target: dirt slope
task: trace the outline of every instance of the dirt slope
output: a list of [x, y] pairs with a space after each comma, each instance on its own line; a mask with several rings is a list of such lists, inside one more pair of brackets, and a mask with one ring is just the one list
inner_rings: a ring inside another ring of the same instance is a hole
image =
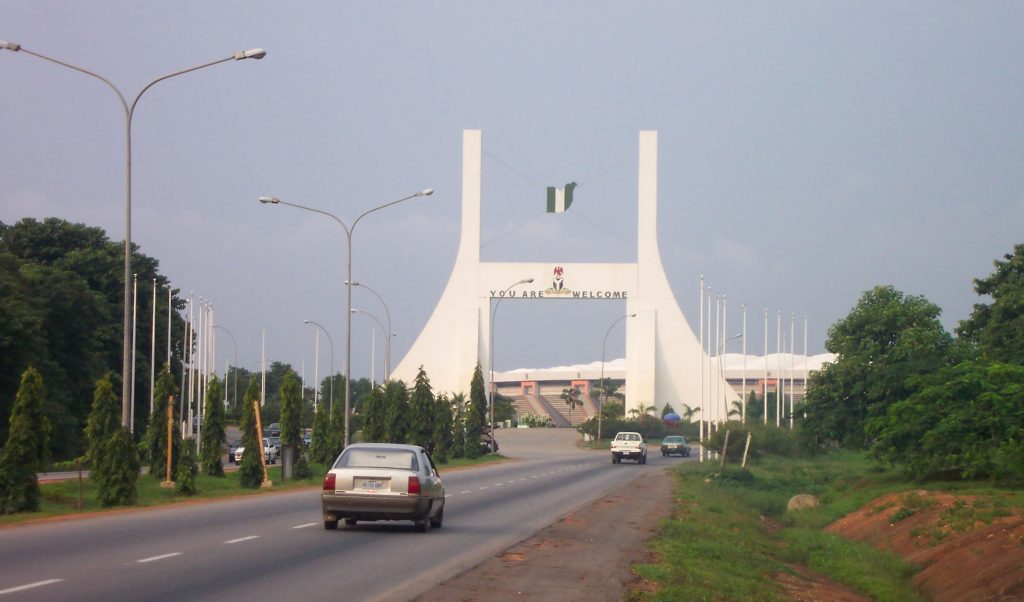
[[1000, 508], [998, 497], [960, 496], [942, 492], [917, 491], [883, 496], [829, 526], [828, 531], [890, 551], [923, 568], [912, 580], [924, 596], [935, 601], [1024, 600], [1024, 516], [1019, 509]]

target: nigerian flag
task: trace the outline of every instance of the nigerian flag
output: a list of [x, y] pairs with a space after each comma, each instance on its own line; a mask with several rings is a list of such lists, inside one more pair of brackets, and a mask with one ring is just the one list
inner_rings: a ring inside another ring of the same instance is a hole
[[571, 206], [573, 198], [573, 191], [577, 183], [571, 182], [566, 185], [564, 189], [552, 187], [547, 187], [547, 212], [560, 213], [565, 211]]

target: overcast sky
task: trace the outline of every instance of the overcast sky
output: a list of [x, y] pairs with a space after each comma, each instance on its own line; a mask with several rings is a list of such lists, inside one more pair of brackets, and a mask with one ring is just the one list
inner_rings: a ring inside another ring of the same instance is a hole
[[[730, 331], [740, 331], [740, 306], [748, 307], [748, 347], [761, 353], [763, 308], [771, 312], [770, 350], [775, 351], [775, 312], [797, 315], [797, 353], [803, 352], [803, 315], [807, 315], [810, 353], [822, 352], [829, 325], [846, 315], [864, 291], [885, 283], [938, 304], [951, 330], [978, 301], [971, 284], [1024, 237], [1024, 4], [1017, 2], [385, 2], [69, 2], [0, 0], [0, 38], [94, 71], [113, 81], [129, 99], [154, 78], [257, 46], [269, 51], [264, 61], [234, 61], [164, 81], [144, 94], [133, 119], [133, 238], [177, 287], [213, 301], [218, 322], [237, 336], [241, 366], [258, 367], [261, 327], [266, 326], [268, 356], [313, 376], [314, 330], [303, 319], [324, 323], [334, 339], [336, 369], [341, 370], [344, 339], [345, 236], [337, 223], [314, 213], [256, 202], [265, 194], [325, 210], [348, 222], [365, 210], [430, 186], [436, 193], [368, 216], [354, 232], [354, 274], [381, 294], [391, 311], [395, 336], [391, 362], [396, 366], [432, 313], [450, 274], [459, 241], [462, 129], [483, 131], [482, 259], [496, 261], [635, 262], [638, 131], [659, 130], [659, 234], [663, 264], [684, 314], [696, 326], [699, 276], [728, 298]], [[98, 81], [26, 54], [0, 50], [0, 222], [53, 216], [104, 228], [114, 241], [124, 238], [124, 116], [113, 92]], [[598, 361], [607, 327], [626, 310], [622, 301], [503, 302], [495, 324], [497, 370]], [[372, 321], [357, 315], [353, 322], [353, 376], [369, 376]], [[544, 187], [580, 183], [568, 213], [546, 215]], [[356, 288], [353, 305], [385, 318], [378, 300]], [[608, 358], [624, 354], [622, 328], [609, 337]], [[329, 345], [321, 339], [320, 376], [329, 369]], [[220, 338], [218, 366], [231, 354], [231, 342]]]

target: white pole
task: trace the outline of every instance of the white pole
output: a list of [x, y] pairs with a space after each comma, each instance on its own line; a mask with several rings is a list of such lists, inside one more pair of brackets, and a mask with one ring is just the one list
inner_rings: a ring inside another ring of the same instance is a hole
[[777, 336], [777, 381], [776, 394], [777, 392], [776, 407], [777, 412], [776, 419], [776, 427], [781, 427], [781, 414], [782, 408], [781, 403], [781, 397], [782, 393], [781, 388], [782, 384], [781, 365], [781, 310], [777, 310], [777, 328], [776, 332]]
[[[721, 367], [720, 349], [721, 331], [721, 320], [722, 294], [717, 294], [715, 298], [716, 303], [715, 310], [715, 325], [714, 342], [715, 364], [716, 368], [712, 374], [718, 375]], [[714, 379], [715, 391], [713, 407], [716, 418], [716, 423], [721, 420], [718, 404], [720, 397], [721, 384], [720, 379]]]
[[131, 379], [130, 386], [130, 401], [131, 405], [130, 412], [130, 431], [134, 434], [134, 425], [136, 378], [136, 343], [137, 339], [136, 335], [137, 329], [137, 274], [133, 274], [133, 286], [132, 299], [133, 303], [132, 316], [132, 347], [131, 368], [130, 375]]
[[806, 398], [808, 380], [809, 376], [808, 371], [808, 347], [807, 342], [808, 338], [807, 331], [807, 317], [805, 313], [804, 318], [804, 346], [804, 376], [803, 399], [805, 402]]
[[[266, 384], [266, 357], [265, 340], [266, 328], [264, 325], [261, 329], [261, 407], [265, 406]], [[262, 433], [257, 435], [261, 437]]]
[[315, 347], [314, 370], [314, 414], [317, 410], [318, 406], [319, 380], [318, 376], [319, 354], [319, 328], [315, 328]]
[[196, 387], [196, 433], [195, 442], [197, 455], [200, 451], [200, 447], [203, 410], [203, 405], [205, 393], [205, 380], [206, 338], [205, 325], [207, 312], [206, 301], [203, 297], [200, 297], [199, 304], [199, 317], [198, 338], [197, 345], [198, 355]]
[[764, 355], [763, 359], [764, 363], [763, 384], [763, 398], [764, 410], [763, 421], [766, 426], [768, 422], [768, 402], [767, 398], [768, 386], [768, 340], [769, 336], [768, 329], [768, 309], [764, 308], [763, 317], [764, 315]]
[[793, 429], [794, 394], [794, 365], [795, 343], [795, 313], [791, 313], [790, 332], [790, 367], [789, 400], [790, 428]]
[[722, 357], [720, 360], [720, 373], [722, 381], [722, 399], [723, 421], [729, 421], [728, 394], [729, 386], [726, 378], [725, 367], [725, 359], [727, 352], [728, 337], [727, 318], [727, 297], [724, 293], [722, 296], [722, 350], [721, 348]]
[[746, 307], [745, 304], [741, 306], [742, 314], [742, 345], [743, 361], [742, 378], [741, 393], [742, 399], [741, 403], [742, 411], [742, 421], [745, 425], [746, 419], [746, 407], [747, 403], [746, 390], [747, 346], [747, 318]]
[[[190, 295], [188, 307], [188, 391], [187, 398], [188, 410], [187, 423], [185, 427], [187, 433], [190, 433], [192, 421], [194, 417], [193, 404], [194, 394], [194, 368], [195, 352], [194, 348], [195, 332], [194, 311], [195, 307], [194, 292], [190, 290]], [[188, 435], [183, 434], [183, 437]]]
[[151, 352], [150, 365], [151, 369], [150, 380], [150, 415], [152, 415], [154, 402], [155, 378], [155, 360], [156, 326], [157, 304], [157, 289], [156, 278], [152, 278], [152, 316], [151, 339]]
[[[700, 346], [701, 352], [698, 356], [698, 360], [700, 376], [700, 402], [699, 421], [699, 434], [702, 447], [705, 436], [704, 429], [705, 384], [704, 373], [704, 319], [704, 278], [702, 273], [700, 279], [700, 304], [699, 302]], [[700, 456], [700, 462], [704, 462], [703, 446]]]
[[170, 286], [168, 288], [168, 298], [167, 321], [167, 364], [169, 371], [171, 366], [171, 341], [172, 327], [171, 329], [172, 321], [172, 290]]
[[375, 377], [376, 373], [375, 364], [375, 328], [371, 325], [371, 368], [370, 377], [371, 383], [374, 387], [376, 384]]
[[712, 343], [711, 326], [712, 314], [711, 305], [713, 296], [711, 287], [708, 285], [706, 298], [707, 300], [707, 310], [706, 314], [707, 324], [706, 330], [707, 334], [707, 347], [706, 354], [708, 366], [707, 375], [708, 373], [708, 402], [703, 419], [707, 422], [707, 436], [710, 437], [711, 433], [711, 412], [710, 410], [713, 390], [712, 389], [713, 379], [711, 347]]

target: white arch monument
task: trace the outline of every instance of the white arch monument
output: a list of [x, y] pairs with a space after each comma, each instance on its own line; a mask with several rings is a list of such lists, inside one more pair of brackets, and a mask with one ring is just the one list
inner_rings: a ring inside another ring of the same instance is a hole
[[[730, 402], [738, 398], [707, 362], [707, 357], [676, 302], [661, 263], [657, 235], [657, 131], [639, 132], [638, 223], [637, 263], [517, 263], [480, 261], [482, 150], [480, 129], [463, 131], [463, 167], [461, 239], [455, 265], [447, 285], [429, 321], [391, 375], [410, 384], [422, 364], [435, 391], [468, 392], [475, 365], [480, 364], [486, 381], [489, 376], [491, 300], [503, 295], [507, 286], [524, 278], [534, 278], [534, 283], [515, 287], [507, 296], [516, 299], [609, 299], [626, 301], [626, 314], [637, 314], [626, 322], [626, 410], [668, 403], [678, 409], [683, 402], [695, 408], [700, 403], [702, 382], [707, 400], [712, 378], [719, 379], [714, 390], [729, 392]], [[700, 361], [705, 361], [702, 379]]]

